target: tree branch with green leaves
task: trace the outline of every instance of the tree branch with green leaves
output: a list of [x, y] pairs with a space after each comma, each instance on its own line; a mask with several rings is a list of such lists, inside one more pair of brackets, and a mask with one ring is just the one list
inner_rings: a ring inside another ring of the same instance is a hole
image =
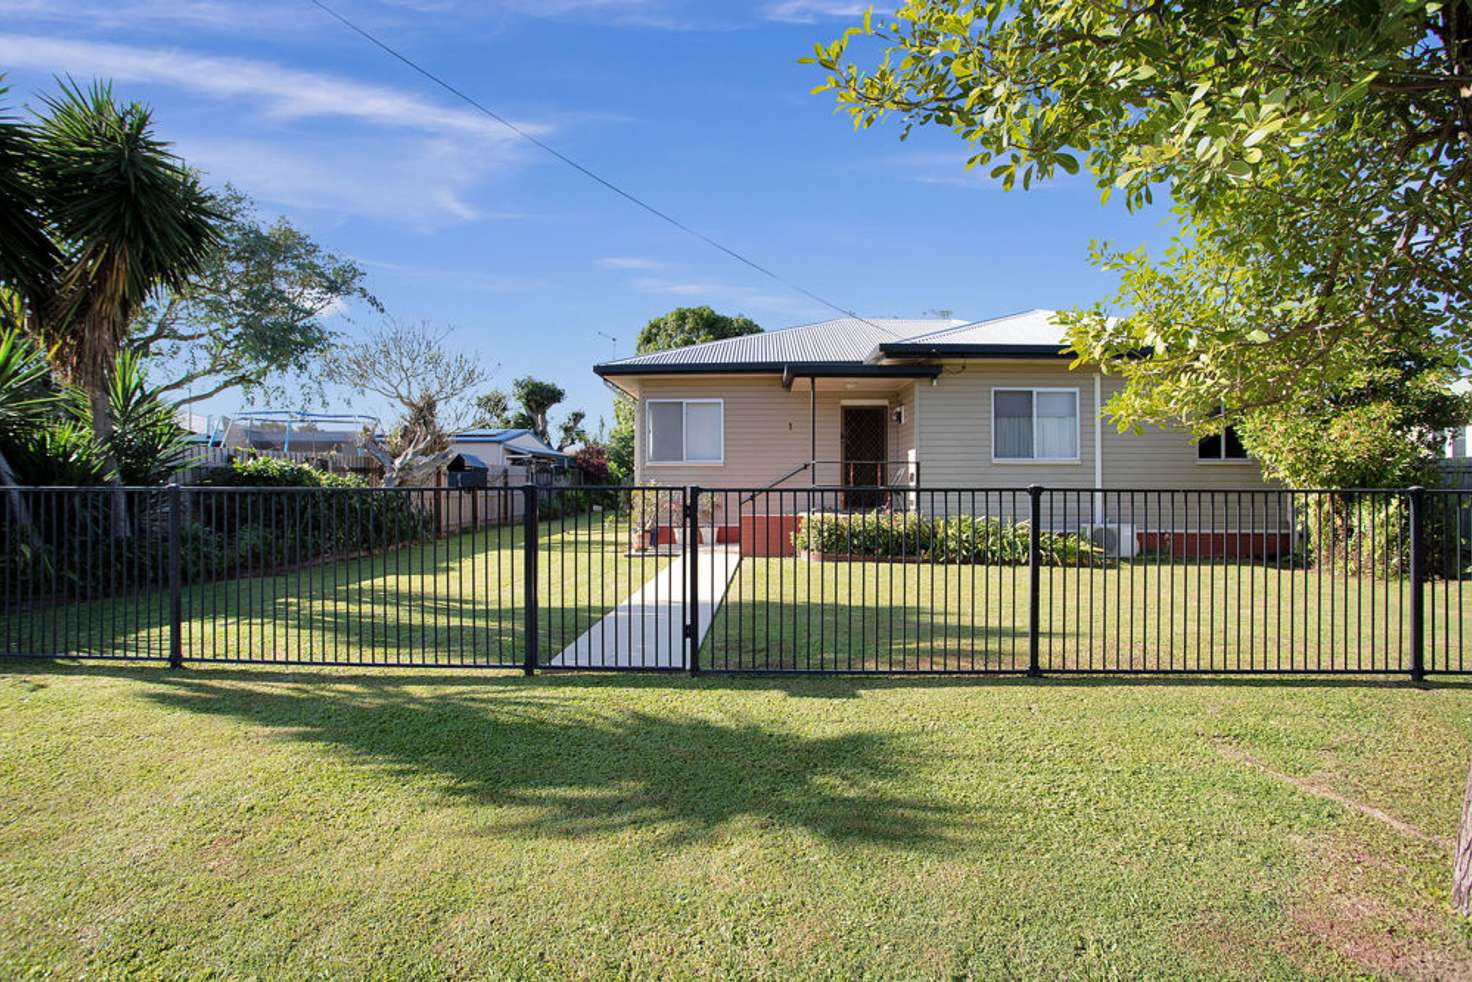
[[[1269, 432], [1262, 421], [1353, 398], [1363, 367], [1409, 351], [1443, 382], [1464, 367], [1472, 340], [1472, 197], [1472, 5], [1468, 1], [1334, 4], [1261, 1], [1247, 4], [1101, 3], [1080, 0], [911, 0], [880, 25], [871, 18], [806, 58], [827, 76], [816, 91], [831, 92], [860, 129], [896, 116], [906, 136], [916, 125], [949, 129], [964, 145], [957, 167], [979, 168], [1010, 190], [1088, 170], [1105, 200], [1119, 192], [1130, 209], [1149, 204], [1163, 188], [1174, 202], [1180, 232], [1163, 256], [1097, 244], [1094, 261], [1121, 277], [1119, 293], [1065, 318], [1080, 362], [1120, 373], [1128, 384], [1108, 407], [1122, 427], [1185, 421], [1201, 432], [1240, 422], [1246, 432]], [[1277, 475], [1303, 471], [1284, 445], [1265, 442], [1249, 448]]]
[[321, 389], [317, 367], [337, 337], [324, 321], [354, 301], [382, 314], [382, 306], [364, 286], [365, 273], [354, 261], [328, 251], [284, 218], [263, 223], [249, 198], [229, 185], [213, 199], [222, 216], [221, 241], [201, 269], [177, 290], [170, 291], [143, 310], [133, 323], [128, 346], [170, 372], [155, 389], [180, 406], [199, 402], [237, 388], [245, 398], [281, 396], [288, 380], [298, 392], [303, 387]]

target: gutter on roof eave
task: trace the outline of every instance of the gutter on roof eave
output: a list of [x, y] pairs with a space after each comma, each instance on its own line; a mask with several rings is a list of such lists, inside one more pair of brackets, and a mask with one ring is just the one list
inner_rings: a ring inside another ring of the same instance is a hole
[[[1074, 359], [1078, 356], [1074, 349], [1057, 345], [955, 344], [915, 344], [904, 342], [881, 344], [882, 356], [898, 358], [950, 358], [996, 360]], [[1129, 353], [1124, 357], [1139, 358], [1149, 357], [1153, 352], [1153, 348], [1145, 347]]]
[[857, 362], [729, 362], [710, 364], [680, 364], [666, 363], [638, 366], [631, 366], [603, 364], [594, 366], [594, 372], [601, 377], [625, 375], [683, 374], [690, 375], [744, 374], [780, 374], [789, 386], [791, 379], [801, 377], [853, 377], [936, 378], [942, 369], [932, 365], [879, 365]]
[[922, 378], [935, 379], [941, 372], [941, 367], [930, 365], [877, 365], [865, 363], [834, 364], [830, 363], [789, 363], [783, 370], [783, 387], [789, 389], [796, 378]]
[[594, 366], [593, 371], [601, 377], [664, 374], [777, 374], [785, 370], [786, 362], [739, 362], [717, 363], [672, 363], [664, 362], [639, 365], [615, 364], [599, 364]]
[[1028, 359], [1047, 358], [1070, 359], [1075, 358], [1075, 352], [1070, 348], [1055, 344], [1021, 345], [995, 344], [933, 344], [897, 342], [880, 344], [880, 351], [887, 357], [908, 358], [924, 357], [931, 358], [941, 357], [991, 359]]

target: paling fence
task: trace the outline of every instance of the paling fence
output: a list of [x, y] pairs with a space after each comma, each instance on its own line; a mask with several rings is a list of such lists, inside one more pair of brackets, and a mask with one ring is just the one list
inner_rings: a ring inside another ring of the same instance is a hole
[[779, 489], [526, 487], [486, 489], [160, 488], [25, 488], [0, 502], [0, 652], [7, 655], [216, 662], [676, 671], [934, 673], [1202, 672], [1453, 673], [1465, 671], [1472, 572], [1472, 490], [1226, 491], [806, 487]]

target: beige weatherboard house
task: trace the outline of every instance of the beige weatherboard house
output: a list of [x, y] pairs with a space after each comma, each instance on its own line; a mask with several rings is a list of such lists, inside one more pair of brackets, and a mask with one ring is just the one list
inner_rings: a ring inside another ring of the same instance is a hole
[[[823, 498], [828, 507], [876, 507], [902, 500], [925, 509], [928, 496], [895, 489], [1021, 489], [1034, 484], [1060, 489], [1164, 489], [1192, 492], [1272, 488], [1232, 434], [1199, 441], [1183, 430], [1163, 429], [1121, 434], [1102, 411], [1122, 380], [1087, 370], [1073, 370], [1054, 311], [1037, 309], [987, 320], [843, 318], [605, 362], [594, 367], [598, 375], [636, 402], [636, 480], [642, 484], [798, 491], [813, 486], [852, 488], [848, 495]], [[1154, 524], [1174, 532], [1278, 526], [1276, 519], [1210, 513], [1210, 494], [1177, 495], [1172, 521], [1163, 499], [1156, 498]], [[1079, 495], [1079, 520], [1124, 520], [1127, 495]], [[812, 497], [762, 495], [770, 510], [813, 510]]]

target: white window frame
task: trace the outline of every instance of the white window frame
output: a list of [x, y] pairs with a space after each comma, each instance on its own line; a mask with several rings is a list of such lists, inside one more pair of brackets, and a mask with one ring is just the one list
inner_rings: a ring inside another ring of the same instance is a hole
[[[1082, 429], [1080, 390], [1076, 387], [1010, 386], [992, 386], [991, 414], [991, 459], [994, 464], [1034, 466], [1041, 465], [1065, 465], [1081, 463]], [[1032, 394], [1032, 418], [1034, 454], [1037, 446], [1037, 393], [1067, 393], [1073, 396], [1075, 413], [1075, 447], [1080, 451], [1070, 458], [1055, 457], [1007, 458], [997, 457], [996, 446], [997, 421], [996, 400], [998, 393], [1027, 392]]]
[[[1220, 455], [1216, 457], [1202, 457], [1200, 451], [1200, 445], [1205, 438], [1197, 439], [1193, 444], [1197, 464], [1208, 466], [1234, 466], [1255, 463], [1249, 453], [1241, 457], [1226, 457], [1226, 431], [1228, 427], [1224, 427], [1221, 434]], [[1240, 436], [1237, 441], [1240, 443]]]
[[[646, 449], [646, 464], [653, 466], [723, 466], [725, 462], [724, 456], [725, 444], [724, 434], [725, 430], [724, 398], [656, 398], [644, 400], [644, 425]], [[688, 459], [688, 407], [693, 404], [713, 404], [720, 407], [720, 455], [718, 460], [701, 460], [693, 461]], [[682, 406], [682, 460], [657, 460], [652, 457], [654, 447], [653, 430], [653, 413], [649, 410], [655, 404], [678, 404]]]
[[[1215, 457], [1201, 457], [1201, 443], [1207, 438], [1198, 438], [1193, 445], [1197, 464], [1211, 466], [1248, 464], [1253, 462], [1250, 454], [1245, 454], [1241, 457], [1226, 457], [1227, 442], [1226, 431], [1231, 428], [1230, 425], [1223, 427], [1220, 437], [1219, 455]], [[1219, 408], [1219, 415], [1226, 415], [1224, 406]], [[1238, 444], [1242, 443], [1238, 436]]]

